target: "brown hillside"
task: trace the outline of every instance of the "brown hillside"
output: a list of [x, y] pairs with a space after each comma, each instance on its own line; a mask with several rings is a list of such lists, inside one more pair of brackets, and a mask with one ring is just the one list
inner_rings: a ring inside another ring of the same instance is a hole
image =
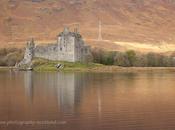
[[[107, 48], [117, 50], [122, 45], [116, 45], [115, 41], [124, 42], [136, 43], [140, 43], [158, 45], [162, 45], [162, 42], [173, 45], [175, 42], [175, 0], [0, 0], [0, 46], [16, 44], [17, 45], [25, 44], [25, 41], [32, 37], [41, 42], [54, 41], [57, 35], [62, 29], [65, 24], [80, 23], [80, 31], [85, 39], [96, 39], [98, 35], [98, 24], [99, 18], [102, 22], [103, 32], [103, 39], [113, 41], [112, 43], [106, 42], [102, 42], [100, 46], [104, 45], [106, 49]], [[93, 42], [93, 40], [87, 40], [91, 45], [98, 46], [97, 42]]]

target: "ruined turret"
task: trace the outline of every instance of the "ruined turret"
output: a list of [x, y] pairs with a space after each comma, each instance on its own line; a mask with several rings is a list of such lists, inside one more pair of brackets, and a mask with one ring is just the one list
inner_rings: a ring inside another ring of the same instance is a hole
[[25, 63], [28, 64], [31, 62], [34, 56], [34, 51], [35, 45], [33, 37], [28, 43], [27, 41], [27, 45], [24, 57]]
[[24, 57], [22, 61], [18, 64], [18, 67], [25, 65], [28, 65], [26, 66], [30, 67], [32, 60], [34, 56], [34, 53], [35, 45], [33, 37], [29, 42], [28, 40], [26, 47]]

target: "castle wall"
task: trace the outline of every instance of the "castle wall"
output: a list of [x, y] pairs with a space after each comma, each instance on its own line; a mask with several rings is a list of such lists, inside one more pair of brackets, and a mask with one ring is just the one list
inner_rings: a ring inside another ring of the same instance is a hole
[[58, 51], [57, 46], [56, 44], [49, 44], [51, 45], [43, 46], [37, 46], [34, 51], [34, 57], [42, 58], [50, 60], [58, 60], [58, 58], [57, 49]]
[[85, 45], [84, 41], [81, 39], [76, 39], [75, 44], [76, 42], [75, 47], [75, 61], [82, 61], [82, 62], [86, 61], [87, 56], [91, 54], [90, 49], [90, 47]]
[[74, 43], [74, 37], [59, 37], [58, 40], [58, 42], [54, 44], [49, 44], [45, 46], [37, 46], [34, 51], [34, 57], [42, 58], [52, 60], [67, 61], [71, 62], [75, 62], [75, 56], [74, 52], [75, 54]]
[[65, 28], [65, 30], [61, 33], [59, 35], [57, 41], [57, 43], [45, 45], [45, 46], [35, 46], [33, 38], [32, 41], [28, 44], [27, 45], [24, 58], [22, 63], [20, 64], [27, 64], [31, 62], [33, 58], [33, 57], [42, 58], [55, 61], [67, 61], [72, 62], [81, 61], [85, 61], [87, 56], [92, 54], [90, 52], [90, 47], [85, 45], [85, 44], [80, 34], [76, 32], [69, 32], [69, 30]]
[[70, 37], [68, 41], [68, 38], [66, 42], [63, 41], [64, 38], [59, 38], [58, 42], [54, 44], [49, 44], [45, 46], [37, 46], [34, 50], [34, 57], [42, 58], [50, 60], [66, 61], [73, 62], [80, 61], [84, 61], [86, 60], [86, 56], [90, 54], [90, 48], [84, 44], [83, 40], [79, 39], [75, 39], [74, 37]]

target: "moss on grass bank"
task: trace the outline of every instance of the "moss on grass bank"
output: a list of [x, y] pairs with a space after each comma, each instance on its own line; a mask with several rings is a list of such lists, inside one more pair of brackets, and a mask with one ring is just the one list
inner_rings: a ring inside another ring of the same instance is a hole
[[12, 68], [8, 67], [0, 67], [0, 71], [6, 71]]
[[[112, 66], [108, 66], [100, 64], [92, 63], [88, 63], [86, 64], [78, 62], [72, 63], [72, 62], [54, 61], [50, 61], [42, 59], [37, 59], [33, 60], [34, 71], [41, 71], [39, 72], [46, 71], [56, 71], [73, 72], [106, 72], [112, 73], [110, 72], [175, 72], [175, 67], [126, 67]], [[62, 69], [57, 69], [55, 66], [58, 64], [63, 64], [64, 66], [64, 68]]]
[[[56, 61], [52, 61], [41, 59], [34, 59], [33, 61], [33, 65], [34, 71], [88, 71], [94, 68], [98, 67], [102, 67], [104, 65], [93, 63], [88, 63], [86, 64], [78, 62], [73, 63], [71, 62]], [[56, 66], [57, 64], [61, 64], [64, 65], [64, 68], [60, 69], [57, 69]]]
[[[175, 72], [175, 67], [126, 67], [112, 66], [108, 66], [100, 64], [92, 63], [88, 63], [86, 64], [78, 62], [74, 63], [70, 62], [56, 61], [51, 61], [43, 59], [39, 59], [37, 58], [32, 61], [34, 71], [41, 72], [54, 72], [58, 71], [69, 72], [103, 72], [107, 73], [116, 72], [139, 72], [137, 73], [144, 72]], [[16, 67], [0, 67], [0, 71], [3, 71], [15, 68]], [[57, 69], [56, 66], [58, 64], [63, 64], [64, 66], [64, 68], [62, 69]]]

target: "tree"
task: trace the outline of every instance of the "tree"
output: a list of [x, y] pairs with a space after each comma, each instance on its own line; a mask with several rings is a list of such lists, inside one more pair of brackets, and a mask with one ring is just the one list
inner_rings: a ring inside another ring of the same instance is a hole
[[127, 51], [126, 50], [126, 55], [127, 57], [129, 62], [129, 66], [134, 66], [134, 65], [136, 61], [136, 55], [135, 51], [131, 50]]
[[147, 66], [150, 67], [155, 67], [156, 66], [155, 55], [154, 53], [149, 53], [146, 55], [147, 61]]
[[114, 59], [114, 64], [118, 66], [127, 67], [129, 66], [129, 61], [127, 55], [121, 52], [117, 53]]

